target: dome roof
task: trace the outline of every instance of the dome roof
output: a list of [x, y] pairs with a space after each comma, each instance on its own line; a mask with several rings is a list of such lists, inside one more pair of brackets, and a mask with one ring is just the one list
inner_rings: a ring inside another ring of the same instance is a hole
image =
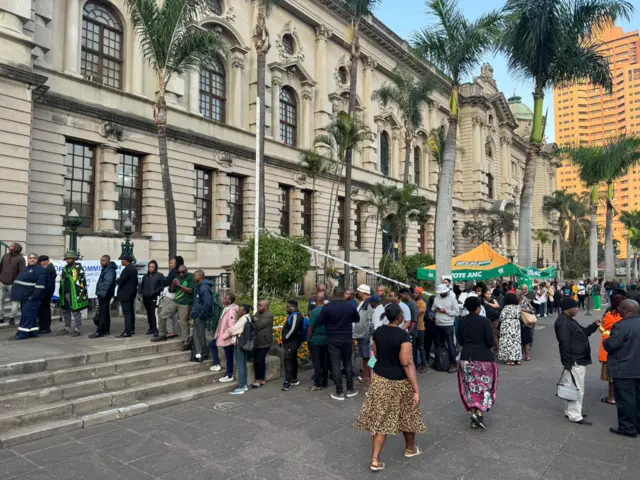
[[533, 111], [526, 105], [522, 103], [522, 98], [518, 96], [513, 96], [508, 99], [510, 109], [516, 120], [533, 121], [534, 115]]

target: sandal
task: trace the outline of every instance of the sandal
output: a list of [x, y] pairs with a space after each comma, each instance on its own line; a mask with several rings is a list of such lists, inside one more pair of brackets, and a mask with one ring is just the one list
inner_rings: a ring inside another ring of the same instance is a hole
[[603, 397], [602, 399], [601, 397], [601, 402], [611, 405], [616, 405], [616, 402], [610, 402], [607, 397]]
[[404, 456], [407, 458], [411, 458], [419, 455], [422, 453], [423, 453], [419, 447], [419, 446], [416, 445], [414, 448], [413, 452], [409, 451], [410, 450], [405, 450]]
[[371, 464], [370, 465], [370, 470], [374, 472], [376, 472], [384, 470], [385, 466], [384, 462], [372, 460]]
[[58, 336], [62, 336], [69, 335], [72, 333], [67, 329], [66, 328], [60, 331], [56, 334]]
[[521, 362], [519, 361], [517, 361], [513, 364], [515, 365], [519, 365], [517, 366], [521, 365]]

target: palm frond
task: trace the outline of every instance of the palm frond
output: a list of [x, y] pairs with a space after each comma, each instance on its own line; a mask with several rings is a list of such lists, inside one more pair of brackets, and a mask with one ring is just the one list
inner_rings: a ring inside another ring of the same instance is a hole
[[342, 4], [349, 14], [354, 20], [359, 21], [366, 16], [371, 15], [375, 9], [381, 2], [383, 0], [342, 0]]
[[167, 70], [170, 73], [175, 73], [180, 74], [186, 71], [191, 71], [197, 69], [202, 65], [213, 59], [218, 55], [226, 56], [227, 48], [218, 31], [214, 30], [203, 30], [196, 27], [192, 27], [179, 34], [173, 44], [173, 49], [168, 57]]

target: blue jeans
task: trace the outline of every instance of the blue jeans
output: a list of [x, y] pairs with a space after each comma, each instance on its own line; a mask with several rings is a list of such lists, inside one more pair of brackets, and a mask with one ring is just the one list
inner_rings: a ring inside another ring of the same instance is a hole
[[456, 357], [455, 334], [455, 326], [437, 326], [438, 332], [438, 345], [445, 344], [449, 354], [450, 364], [452, 365], [456, 365]]
[[233, 345], [223, 347], [225, 355], [226, 363], [226, 374], [228, 378], [233, 378], [233, 373], [234, 367], [233, 369], [234, 359], [234, 345]]
[[541, 317], [546, 316], [547, 302], [541, 302], [539, 305], [539, 316]]
[[246, 353], [243, 349], [236, 345], [234, 352], [235, 360], [237, 365], [238, 373], [238, 388], [242, 388], [247, 386], [247, 358]]
[[220, 365], [220, 362], [218, 350], [215, 338], [209, 343], [210, 350], [212, 355], [213, 365]]

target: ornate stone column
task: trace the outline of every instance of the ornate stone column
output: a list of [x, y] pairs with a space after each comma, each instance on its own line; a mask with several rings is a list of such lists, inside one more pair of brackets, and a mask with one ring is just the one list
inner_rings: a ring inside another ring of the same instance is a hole
[[234, 126], [239, 128], [243, 128], [244, 124], [243, 78], [243, 74], [245, 67], [245, 56], [247, 52], [242, 47], [231, 47], [232, 54], [231, 61], [231, 75], [230, 86], [231, 86], [229, 98], [232, 102], [227, 101], [229, 116], [229, 123]]
[[437, 106], [435, 102], [431, 101], [430, 103], [429, 101], [429, 129], [430, 131], [438, 127], [439, 125], [437, 115]]
[[313, 86], [308, 84], [303, 86], [301, 94], [302, 104], [302, 115], [301, 119], [302, 123], [302, 133], [300, 147], [305, 149], [312, 148], [314, 127], [313, 114], [313, 106], [312, 104], [314, 96], [313, 91]]
[[472, 121], [473, 139], [473, 149], [474, 167], [478, 168], [482, 166], [482, 158], [484, 150], [484, 145], [481, 139], [481, 121], [479, 117], [473, 117]]
[[302, 220], [303, 210], [303, 203], [304, 195], [302, 190], [298, 188], [291, 188], [291, 206], [290, 204], [291, 213], [290, 220], [291, 236], [302, 236], [303, 233], [302, 228], [303, 218]]
[[135, 32], [133, 32], [133, 37], [131, 43], [131, 72], [130, 91], [135, 94], [140, 95], [145, 95], [144, 88], [144, 56], [139, 38]]
[[395, 178], [399, 178], [399, 170], [401, 150], [400, 146], [400, 142], [402, 134], [400, 128], [394, 128], [392, 132], [392, 144], [390, 164], [390, 177]]
[[[80, 39], [81, 17], [81, 0], [66, 0], [65, 30], [64, 35], [65, 35], [64, 64], [64, 68], [65, 72], [80, 76]], [[19, 2], [24, 0], [16, 0]]]
[[363, 167], [366, 169], [374, 169], [376, 162], [376, 152], [377, 138], [375, 124], [374, 104], [371, 98], [373, 91], [373, 72], [377, 67], [377, 62], [370, 58], [363, 59], [363, 89], [364, 95], [363, 99], [364, 105], [364, 124], [370, 129], [373, 134], [371, 140], [365, 143], [363, 151]]
[[317, 81], [315, 96], [315, 105], [314, 126], [316, 133], [320, 133], [324, 126], [330, 122], [332, 107], [328, 97], [329, 93], [328, 88], [330, 84], [330, 70], [327, 65], [327, 50], [328, 40], [332, 37], [332, 33], [325, 25], [319, 25], [315, 27], [316, 37], [316, 50], [315, 77]]
[[279, 126], [279, 118], [280, 113], [279, 102], [280, 91], [283, 84], [282, 78], [279, 72], [272, 72], [271, 95], [271, 124], [270, 133], [273, 140], [280, 141]]
[[501, 193], [502, 197], [508, 196], [510, 193], [510, 185], [512, 173], [511, 170], [510, 145], [512, 141], [509, 137], [505, 135], [500, 138], [501, 150], [501, 161], [502, 165], [501, 174], [501, 180], [502, 186]]
[[104, 231], [106, 232], [115, 231], [115, 225], [114, 221], [118, 219], [118, 214], [116, 207], [118, 196], [116, 187], [118, 180], [117, 168], [119, 163], [119, 155], [117, 151], [117, 146], [113, 144], [104, 144], [98, 147], [98, 167], [97, 208], [97, 223], [94, 227], [96, 231]]

